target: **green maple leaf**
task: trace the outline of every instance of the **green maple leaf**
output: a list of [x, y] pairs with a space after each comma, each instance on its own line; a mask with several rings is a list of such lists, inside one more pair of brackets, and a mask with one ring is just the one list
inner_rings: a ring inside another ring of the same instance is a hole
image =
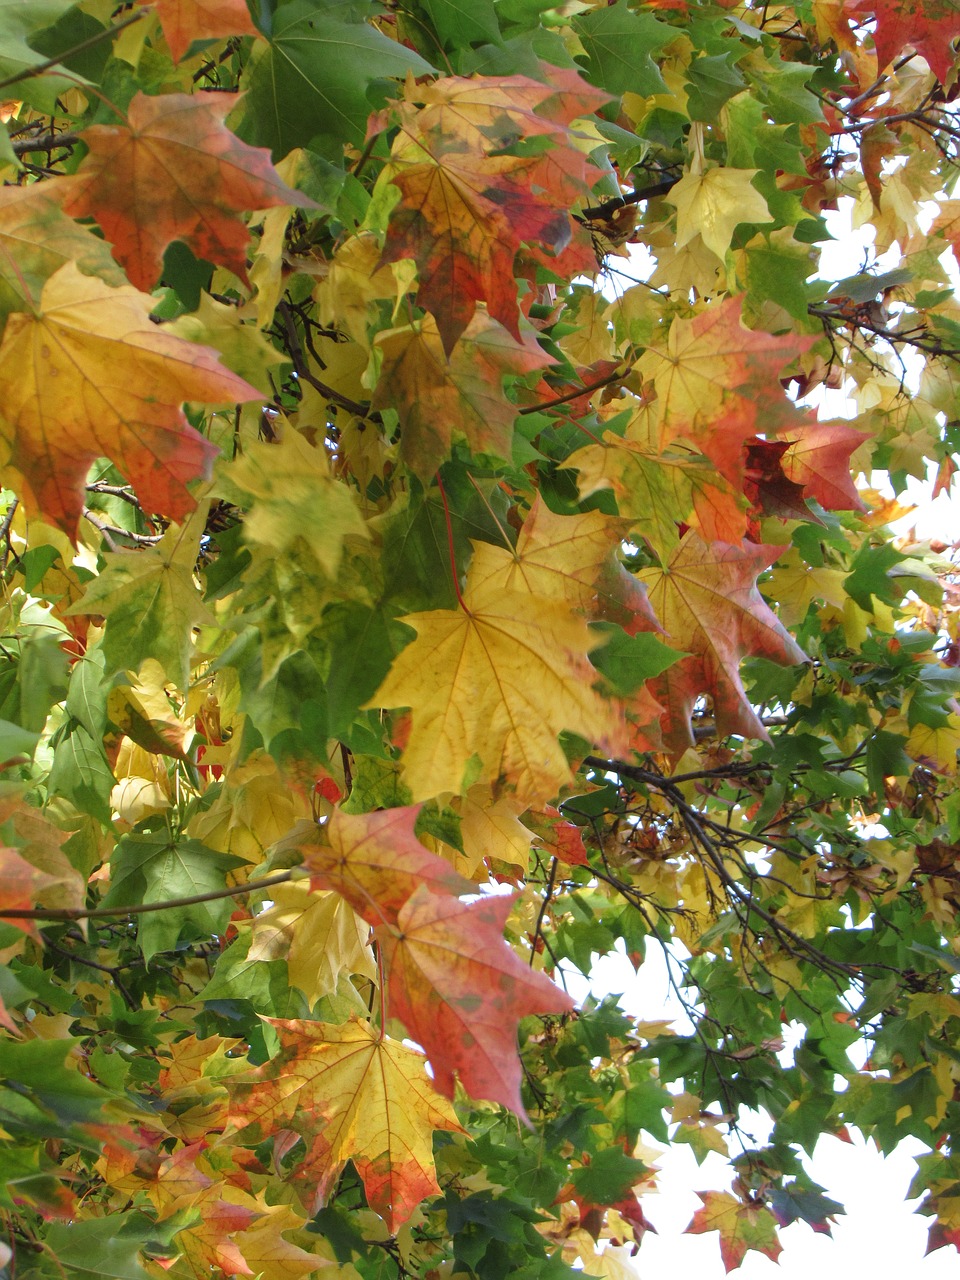
[[107, 620], [102, 649], [108, 676], [124, 670], [137, 670], [148, 657], [157, 660], [170, 680], [184, 690], [189, 681], [193, 628], [214, 621], [195, 581], [197, 557], [209, 507], [206, 501], [181, 526], [171, 525], [156, 546], [105, 553], [106, 569], [90, 583], [82, 600], [69, 611], [73, 614], [103, 614]]

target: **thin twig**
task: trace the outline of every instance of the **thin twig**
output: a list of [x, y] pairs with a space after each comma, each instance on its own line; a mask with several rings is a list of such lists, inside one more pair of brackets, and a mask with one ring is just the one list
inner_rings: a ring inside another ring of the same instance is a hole
[[85, 40], [51, 58], [23, 70], [0, 81], [0, 90], [43, 74], [60, 64], [64, 59], [86, 51], [138, 21], [152, 11], [149, 7], [143, 6], [117, 23], [96, 33]]
[[295, 873], [297, 869], [290, 869], [262, 879], [244, 884], [196, 895], [153, 903], [144, 903], [113, 907], [44, 909], [0, 909], [0, 919], [21, 919], [55, 921], [76, 921], [86, 919], [122, 918], [127, 916], [185, 907], [259, 891], [298, 878]]

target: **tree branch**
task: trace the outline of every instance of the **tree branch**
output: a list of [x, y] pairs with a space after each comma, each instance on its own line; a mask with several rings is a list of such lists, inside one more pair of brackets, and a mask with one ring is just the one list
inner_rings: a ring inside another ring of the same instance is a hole
[[233, 887], [161, 902], [133, 904], [120, 907], [72, 908], [0, 909], [0, 919], [18, 919], [69, 922], [87, 919], [123, 918], [129, 916], [200, 904], [205, 902], [240, 896], [284, 883], [297, 878], [296, 869], [290, 869], [262, 879]]

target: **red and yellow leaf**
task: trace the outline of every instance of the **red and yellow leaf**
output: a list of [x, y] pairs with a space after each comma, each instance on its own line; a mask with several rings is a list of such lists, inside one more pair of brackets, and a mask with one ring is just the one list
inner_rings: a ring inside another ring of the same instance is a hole
[[452, 1098], [456, 1076], [470, 1096], [498, 1102], [525, 1118], [520, 1093], [521, 1065], [516, 1043], [518, 1021], [528, 1014], [571, 1013], [574, 1002], [543, 974], [535, 971], [506, 944], [501, 932], [512, 905], [511, 897], [485, 897], [468, 905], [449, 897], [437, 897], [421, 886], [400, 911], [396, 926], [377, 929], [388, 977], [387, 994], [389, 1015], [400, 1019], [429, 1057], [437, 1090]]
[[311, 202], [280, 180], [266, 151], [243, 143], [223, 125], [224, 117], [236, 106], [233, 96], [220, 94], [171, 94], [149, 97], [139, 92], [130, 104], [124, 125], [96, 125], [83, 132], [88, 153], [74, 177], [61, 184], [63, 209], [74, 217], [95, 217], [134, 286], [151, 289], [160, 276], [164, 250], [174, 239], [185, 242], [197, 256], [228, 268], [244, 279], [249, 231], [239, 214], [280, 205], [302, 206]]
[[317, 1022], [271, 1020], [283, 1046], [276, 1057], [247, 1075], [230, 1081], [231, 1123], [239, 1128], [242, 1141], [255, 1135], [261, 1137], [292, 1128], [306, 1143], [306, 1153], [295, 1169], [296, 1182], [307, 1185], [307, 1206], [318, 1208], [348, 1159], [352, 1160], [365, 1187], [369, 1203], [385, 1220], [394, 1233], [423, 1199], [438, 1192], [431, 1139], [435, 1130], [461, 1131], [451, 1104], [438, 1096], [426, 1072], [424, 1056], [387, 1037], [380, 1037], [370, 1025], [353, 1020], [340, 1027]]
[[165, 333], [149, 321], [153, 300], [129, 286], [113, 288], [67, 264], [47, 281], [37, 311], [10, 316], [0, 346], [0, 375], [8, 389], [3, 412], [10, 463], [22, 477], [21, 490], [28, 504], [50, 522], [72, 534], [84, 504], [84, 484], [90, 464], [99, 456], [108, 456], [133, 484], [147, 509], [180, 519], [196, 506], [186, 484], [207, 475], [216, 449], [188, 424], [180, 406], [186, 400], [217, 403], [259, 400], [262, 394], [220, 365], [214, 352]]

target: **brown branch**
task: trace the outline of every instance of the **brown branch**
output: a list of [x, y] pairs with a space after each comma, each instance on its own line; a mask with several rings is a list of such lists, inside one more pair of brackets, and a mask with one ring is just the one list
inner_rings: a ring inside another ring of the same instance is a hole
[[36, 151], [42, 151], [51, 152], [60, 148], [69, 148], [77, 144], [80, 140], [79, 134], [66, 132], [61, 134], [51, 134], [31, 139], [29, 138], [13, 140], [11, 144], [14, 155], [21, 156]]
[[291, 869], [245, 884], [181, 898], [152, 903], [133, 904], [119, 907], [73, 908], [0, 909], [0, 919], [43, 920], [53, 922], [69, 922], [87, 919], [109, 919], [195, 905], [254, 892], [287, 882], [297, 877], [295, 873], [297, 869]]
[[662, 179], [658, 182], [639, 188], [628, 194], [614, 197], [596, 206], [585, 208], [578, 217], [579, 221], [603, 219], [607, 218], [626, 206], [633, 205], [667, 194], [680, 181], [682, 174], [676, 174]]
[[370, 418], [370, 405], [361, 403], [344, 396], [322, 382], [313, 375], [307, 364], [296, 328], [296, 323], [289, 303], [283, 300], [278, 303], [277, 311], [282, 318], [288, 345], [287, 349], [297, 377], [306, 382], [332, 403], [363, 419]]
[[551, 400], [523, 407], [518, 412], [519, 417], [538, 412], [549, 410], [608, 386], [625, 378], [630, 371], [629, 369], [618, 371], [594, 382], [575, 389], [570, 392]]

